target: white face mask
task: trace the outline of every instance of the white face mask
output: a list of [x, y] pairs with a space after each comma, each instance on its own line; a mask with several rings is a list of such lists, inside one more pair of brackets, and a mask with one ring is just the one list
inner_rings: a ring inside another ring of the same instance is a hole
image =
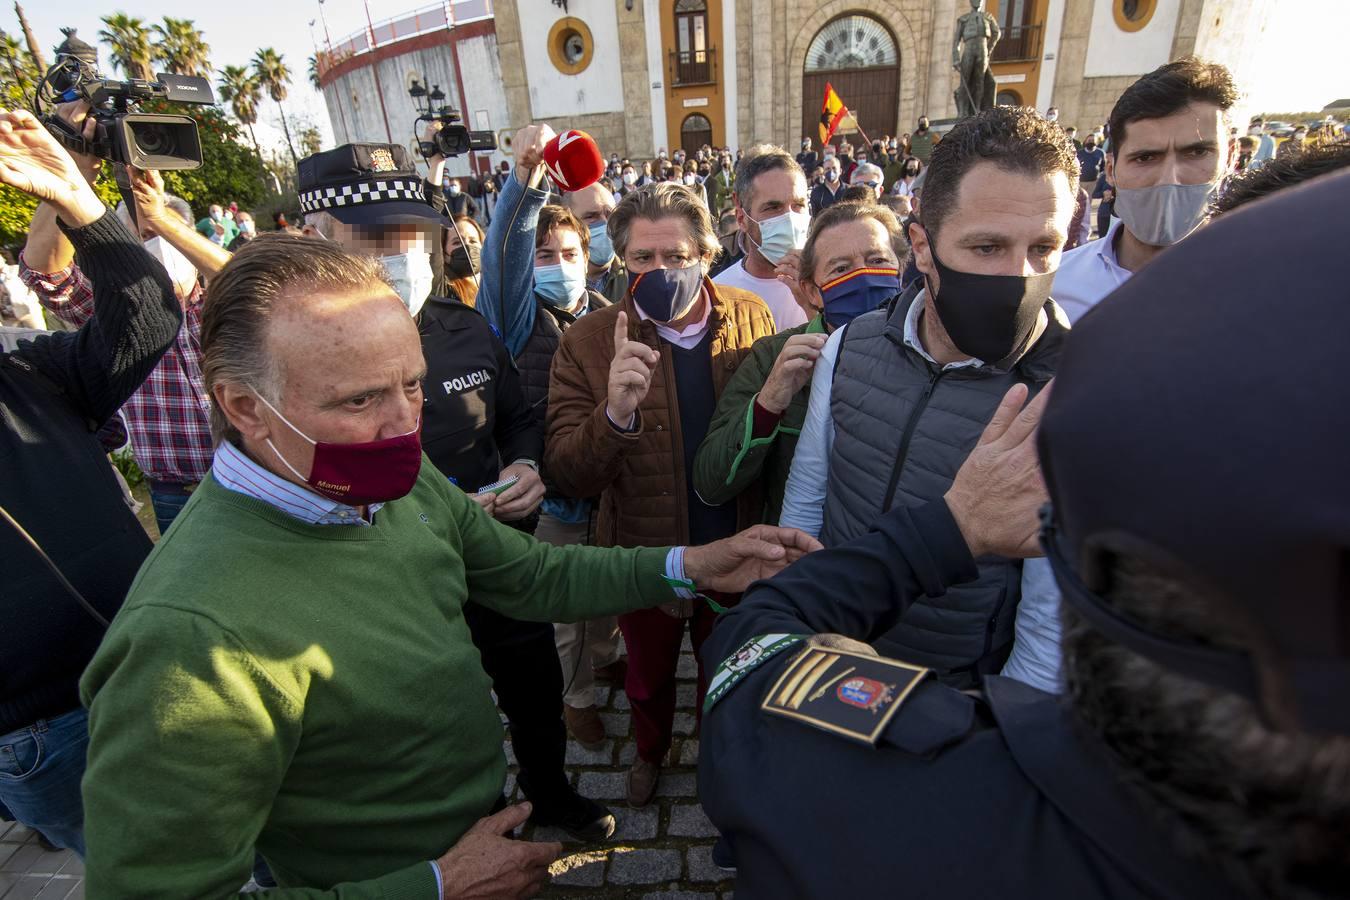
[[380, 257], [382, 262], [394, 285], [395, 290], [411, 315], [416, 315], [421, 309], [430, 293], [434, 277], [430, 262], [430, 254], [422, 250], [415, 250], [401, 254]]
[[448, 193], [453, 196], [458, 195], [461, 189], [459, 183], [451, 183], [448, 187]]
[[786, 213], [759, 221], [746, 217], [760, 226], [761, 243], [755, 244], [761, 255], [772, 264], [777, 265], [788, 252], [804, 248], [810, 225], [811, 219], [808, 213], [791, 210]]
[[1128, 230], [1143, 243], [1160, 247], [1170, 246], [1180, 241], [1201, 225], [1209, 215], [1210, 205], [1217, 194], [1219, 181], [1198, 184], [1166, 184], [1134, 189], [1117, 187], [1114, 210]]
[[187, 297], [196, 285], [198, 272], [195, 267], [181, 252], [162, 237], [156, 236], [144, 242], [144, 246], [148, 253], [162, 264], [175, 286], [176, 291], [180, 298]]

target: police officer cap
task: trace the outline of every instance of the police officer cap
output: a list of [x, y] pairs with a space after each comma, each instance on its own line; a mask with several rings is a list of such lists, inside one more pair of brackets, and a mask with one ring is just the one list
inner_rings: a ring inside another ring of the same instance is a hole
[[427, 204], [423, 191], [422, 178], [408, 160], [406, 149], [396, 144], [364, 143], [345, 145], [304, 158], [298, 163], [298, 186], [302, 210], [306, 213], [326, 211], [345, 224], [372, 226], [421, 222], [448, 227], [452, 224]]
[[[1277, 727], [1350, 735], [1350, 374], [1346, 371], [1350, 338], [1350, 251], [1350, 171], [1317, 179], [1226, 215], [1162, 254], [1084, 318], [1072, 332], [1040, 430], [1040, 453], [1053, 508], [1043, 538], [1066, 600], [1105, 636], [1185, 676], [1244, 695]], [[1103, 602], [1105, 549], [1125, 543], [1132, 555], [1181, 563], [1260, 644], [1243, 654], [1151, 632]]]

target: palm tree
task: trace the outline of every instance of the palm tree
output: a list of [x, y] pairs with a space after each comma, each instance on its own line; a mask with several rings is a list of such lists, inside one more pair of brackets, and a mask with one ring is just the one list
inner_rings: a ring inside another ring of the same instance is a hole
[[191, 20], [173, 18], [165, 16], [162, 25], [154, 25], [153, 29], [157, 37], [157, 45], [154, 50], [156, 60], [164, 63], [172, 74], [197, 76], [210, 71], [209, 58], [210, 46], [205, 42], [203, 33], [197, 29]]
[[322, 87], [320, 79], [319, 69], [317, 55], [312, 55], [308, 60], [308, 80], [316, 91], [321, 91]]
[[106, 28], [98, 33], [98, 38], [110, 47], [113, 61], [122, 71], [126, 77], [134, 79], [153, 80], [152, 62], [153, 56], [149, 31], [141, 20], [121, 12], [101, 17]]
[[11, 102], [18, 106], [20, 99], [26, 102], [31, 98], [31, 92], [36, 80], [34, 70], [24, 42], [10, 34], [0, 31], [0, 82], [13, 85], [17, 93], [14, 97], [7, 97], [5, 102]]
[[247, 68], [240, 66], [227, 66], [220, 71], [219, 92], [221, 101], [230, 103], [235, 117], [246, 127], [260, 159], [262, 155], [252, 127], [257, 120], [257, 105], [261, 98], [261, 87], [256, 78]]
[[281, 104], [287, 95], [287, 86], [291, 80], [291, 74], [284, 62], [284, 58], [272, 48], [264, 48], [257, 51], [253, 60], [254, 72], [261, 88], [265, 89], [277, 105], [288, 147], [294, 163], [298, 166], [298, 162], [285, 114]]

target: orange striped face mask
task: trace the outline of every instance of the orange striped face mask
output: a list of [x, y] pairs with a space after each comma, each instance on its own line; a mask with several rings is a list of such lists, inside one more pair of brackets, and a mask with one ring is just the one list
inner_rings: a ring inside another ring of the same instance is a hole
[[824, 305], [824, 317], [827, 325], [835, 329], [842, 327], [858, 316], [876, 309], [883, 305], [900, 291], [899, 270], [895, 268], [879, 267], [862, 267], [844, 274], [824, 284], [820, 288]]

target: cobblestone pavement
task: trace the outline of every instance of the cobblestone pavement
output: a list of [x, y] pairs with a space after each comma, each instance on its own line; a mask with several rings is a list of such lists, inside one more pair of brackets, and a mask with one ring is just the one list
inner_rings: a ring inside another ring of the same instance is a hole
[[[717, 833], [698, 806], [695, 787], [698, 740], [694, 735], [695, 662], [687, 642], [678, 669], [679, 686], [672, 763], [664, 769], [656, 801], [643, 810], [630, 809], [626, 802], [626, 769], [635, 754], [628, 703], [622, 688], [597, 687], [597, 700], [609, 737], [603, 748], [590, 752], [570, 740], [566, 756], [573, 782], [584, 795], [610, 806], [619, 824], [614, 839], [603, 845], [581, 845], [556, 829], [525, 827], [524, 837], [564, 842], [564, 856], [555, 865], [553, 883], [541, 897], [603, 900], [730, 900], [733, 880], [711, 863], [710, 852]], [[83, 900], [83, 864], [71, 851], [45, 852], [32, 832], [20, 825], [0, 822], [0, 900]], [[515, 785], [514, 758], [508, 738], [505, 747], [511, 767], [506, 787], [512, 802], [522, 799]]]
[[[728, 900], [732, 897], [733, 878], [713, 865], [709, 855], [718, 833], [702, 812], [695, 795], [698, 748], [694, 702], [696, 687], [696, 665], [687, 636], [677, 672], [678, 690], [674, 744], [661, 777], [657, 799], [645, 809], [629, 809], [626, 800], [626, 771], [635, 754], [627, 696], [621, 688], [597, 687], [597, 702], [609, 738], [601, 749], [592, 752], [569, 740], [566, 760], [575, 785], [582, 794], [609, 806], [617, 820], [616, 836], [604, 845], [582, 845], [555, 828], [525, 828], [524, 835], [535, 839], [563, 841], [565, 855], [553, 866], [553, 884], [539, 896], [551, 898], [587, 898], [613, 900]], [[507, 753], [512, 766], [507, 785], [511, 801], [522, 799], [515, 787], [515, 767], [508, 740]]]

